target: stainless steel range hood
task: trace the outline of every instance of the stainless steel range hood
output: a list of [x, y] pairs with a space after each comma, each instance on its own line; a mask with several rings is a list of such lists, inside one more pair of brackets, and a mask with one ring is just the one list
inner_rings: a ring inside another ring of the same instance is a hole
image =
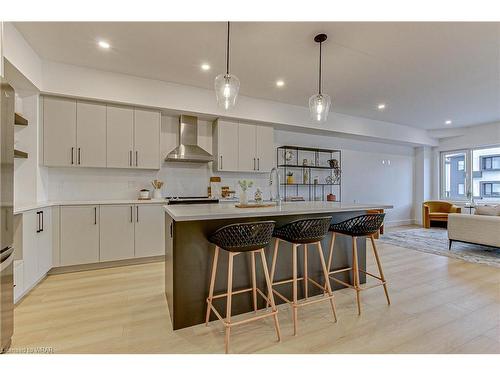
[[165, 161], [192, 162], [208, 162], [213, 161], [213, 156], [209, 153], [197, 145], [198, 125], [198, 118], [194, 116], [181, 115], [179, 119], [179, 145], [174, 150], [169, 153], [165, 159]]

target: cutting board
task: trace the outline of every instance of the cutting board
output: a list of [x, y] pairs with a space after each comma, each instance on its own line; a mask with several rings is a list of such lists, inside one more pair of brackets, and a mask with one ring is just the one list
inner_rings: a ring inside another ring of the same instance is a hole
[[241, 204], [237, 203], [239, 204], [235, 204], [235, 207], [240, 208], [256, 208], [271, 207], [275, 206], [275, 203], [255, 203]]

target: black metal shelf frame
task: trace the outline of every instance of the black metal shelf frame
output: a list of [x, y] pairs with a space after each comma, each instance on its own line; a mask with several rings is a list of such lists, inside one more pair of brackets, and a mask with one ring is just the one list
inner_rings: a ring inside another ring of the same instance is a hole
[[[321, 189], [321, 200], [326, 201], [326, 193], [334, 193], [334, 187], [338, 187], [338, 192], [336, 196], [336, 202], [341, 202], [341, 178], [342, 154], [341, 150], [324, 149], [307, 147], [293, 146], [281, 146], [277, 148], [277, 160], [276, 164], [283, 174], [284, 180], [280, 187], [283, 199], [286, 199], [290, 194], [289, 188], [295, 188], [296, 195], [299, 196], [299, 187], [308, 187], [308, 200], [312, 201], [316, 200], [318, 190]], [[311, 170], [325, 170], [330, 171], [330, 175], [333, 179], [335, 172], [340, 175], [337, 183], [312, 183]], [[303, 177], [305, 170], [308, 170], [308, 183], [296, 183], [290, 184], [286, 183], [287, 173], [290, 169], [301, 169]], [[300, 156], [301, 153], [314, 153], [314, 165], [303, 165], [299, 164]], [[338, 169], [328, 165], [320, 165], [322, 160], [321, 156], [326, 156], [330, 159], [336, 159], [338, 162]], [[295, 163], [288, 163], [285, 159], [285, 153], [288, 151], [294, 152]]]

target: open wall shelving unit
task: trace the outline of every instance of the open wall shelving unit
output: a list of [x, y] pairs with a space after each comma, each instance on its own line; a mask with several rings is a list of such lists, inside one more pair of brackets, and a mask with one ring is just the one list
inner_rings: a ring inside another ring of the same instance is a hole
[[[284, 200], [291, 200], [301, 196], [305, 200], [312, 201], [327, 201], [327, 194], [334, 194], [336, 203], [341, 201], [341, 176], [342, 154], [340, 150], [336, 150], [294, 146], [281, 146], [277, 148], [277, 166], [280, 172], [281, 188], [281, 195]], [[286, 178], [291, 173], [293, 182]]]

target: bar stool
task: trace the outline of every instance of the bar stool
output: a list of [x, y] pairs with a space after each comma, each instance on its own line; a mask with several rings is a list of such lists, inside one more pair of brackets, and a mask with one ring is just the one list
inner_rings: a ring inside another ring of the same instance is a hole
[[[383, 223], [385, 213], [371, 213], [362, 215], [343, 221], [339, 223], [330, 225], [329, 231], [333, 232], [332, 233], [328, 261], [328, 272], [329, 276], [333, 281], [356, 290], [358, 313], [359, 316], [361, 314], [360, 295], [360, 291], [383, 285], [388, 305], [390, 301], [388, 293], [386, 280], [384, 276], [374, 239]], [[333, 260], [333, 252], [335, 240], [337, 234], [341, 234], [351, 236], [352, 240], [352, 267], [331, 271], [331, 267]], [[379, 277], [373, 274], [359, 268], [356, 237], [369, 237], [371, 240], [372, 247], [379, 272]], [[360, 288], [359, 273], [360, 271], [367, 275], [380, 280], [380, 283], [368, 287]], [[332, 276], [330, 276], [341, 272], [352, 271], [352, 275], [353, 284], [349, 284]]]
[[[271, 273], [271, 283], [273, 287], [272, 291], [281, 299], [291, 305], [292, 309], [294, 329], [294, 336], [297, 335], [297, 308], [313, 303], [329, 300], [330, 302], [335, 322], [337, 321], [334, 297], [331, 289], [327, 270], [322, 248], [321, 241], [327, 234], [331, 221], [331, 217], [320, 217], [316, 218], [297, 220], [275, 229], [273, 235], [276, 239], [273, 255]], [[288, 242], [292, 244], [292, 279], [274, 281], [276, 267], [277, 255], [280, 241]], [[318, 251], [326, 286], [324, 287], [308, 276], [308, 265], [307, 258], [308, 244], [315, 244]], [[304, 244], [304, 268], [303, 277], [297, 277], [297, 247]], [[324, 293], [322, 298], [307, 301], [308, 297], [308, 282], [312, 283], [321, 289]], [[282, 285], [292, 283], [292, 300], [290, 300], [277, 291], [274, 286]], [[297, 296], [297, 285], [298, 281], [303, 281], [305, 301], [299, 302]]]
[[[267, 317], [273, 317], [278, 341], [281, 339], [278, 319], [277, 314], [278, 312], [271, 292], [272, 288], [264, 251], [264, 248], [269, 245], [275, 225], [275, 221], [263, 221], [256, 222], [233, 224], [222, 227], [215, 232], [209, 237], [209, 241], [216, 245], [212, 267], [209, 294], [207, 299], [206, 324], [208, 326], [211, 310], [214, 312], [218, 319], [222, 321], [225, 327], [225, 349], [226, 355], [229, 351], [230, 335], [232, 327]], [[257, 292], [261, 295], [271, 307], [271, 312], [261, 314], [235, 322], [231, 322], [232, 295], [252, 291], [254, 312], [257, 312]], [[233, 291], [232, 287], [233, 277], [233, 265], [234, 257], [242, 253], [250, 253], [251, 259], [252, 287], [250, 288]], [[229, 254], [228, 265], [228, 272], [227, 289], [226, 293], [213, 295], [216, 276], [219, 252], [220, 249], [226, 250]], [[255, 258], [256, 253], [260, 254], [266, 284], [268, 291], [268, 295], [265, 295], [256, 285]], [[222, 317], [212, 304], [213, 299], [226, 297], [226, 318]]]

